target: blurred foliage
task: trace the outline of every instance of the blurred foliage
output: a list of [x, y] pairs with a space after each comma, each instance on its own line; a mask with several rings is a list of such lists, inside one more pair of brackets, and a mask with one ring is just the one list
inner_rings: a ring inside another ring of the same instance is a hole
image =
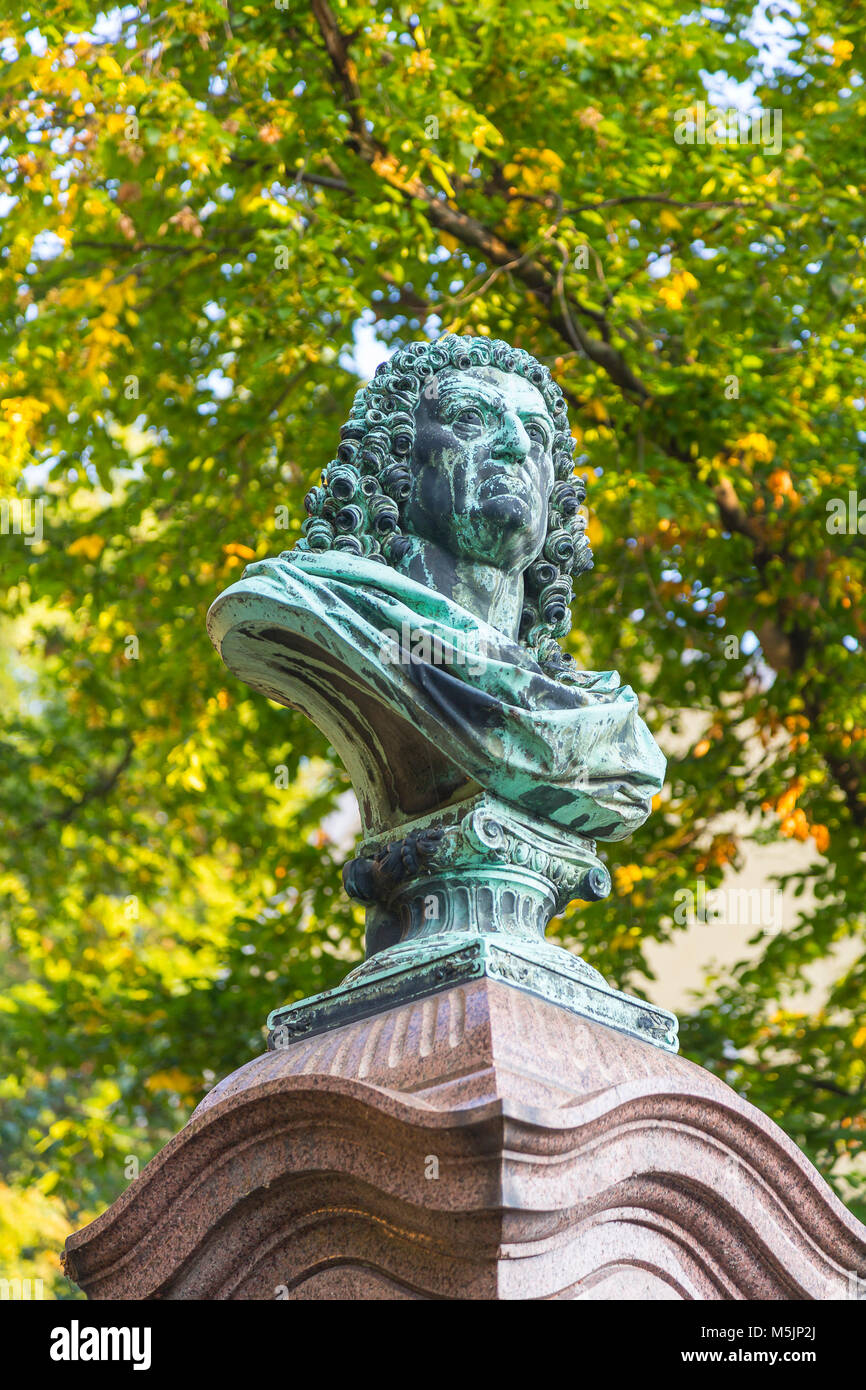
[[[805, 1012], [790, 1005], [807, 987], [806, 971], [864, 929], [866, 789], [863, 537], [827, 526], [831, 499], [866, 498], [862, 405], [864, 339], [863, 56], [861, 9], [817, 0], [790, 22], [736, 1], [704, 12], [675, 0], [631, 4], [434, 0], [418, 9], [320, 1], [158, 0], [105, 15], [83, 0], [48, 0], [38, 12], [9, 0], [0, 23], [0, 495], [5, 501], [2, 554], [2, 1046], [3, 1260], [17, 1274], [54, 1268], [63, 1233], [102, 1209], [181, 1124], [209, 1085], [258, 1051], [270, 1008], [335, 984], [361, 950], [361, 922], [339, 890], [340, 847], [321, 825], [347, 780], [312, 725], [250, 693], [222, 668], [204, 633], [206, 606], [252, 557], [284, 550], [298, 534], [303, 494], [332, 454], [359, 375], [357, 345], [453, 330], [504, 337], [545, 359], [567, 395], [589, 489], [596, 567], [577, 596], [573, 653], [591, 669], [617, 668], [645, 694], [646, 715], [670, 757], [667, 787], [648, 825], [631, 843], [608, 848], [616, 889], [608, 903], [575, 907], [557, 929], [620, 987], [653, 990], [644, 945], [675, 935], [674, 893], [700, 879], [718, 887], [749, 841], [801, 841], [804, 912], [732, 970], [712, 977], [683, 1027], [685, 1054], [715, 1070], [780, 1123], [862, 1217], [866, 968], [860, 955]], [[782, 145], [675, 142], [675, 128], [720, 73], [753, 85], [753, 104], [782, 113]], [[699, 712], [700, 738], [683, 740], [681, 710]]]

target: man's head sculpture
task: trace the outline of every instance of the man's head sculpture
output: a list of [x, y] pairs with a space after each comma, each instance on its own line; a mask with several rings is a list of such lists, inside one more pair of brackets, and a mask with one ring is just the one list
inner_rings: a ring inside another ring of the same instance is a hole
[[[595, 841], [622, 839], [643, 823], [663, 782], [665, 761], [640, 717], [635, 694], [614, 672], [579, 671], [558, 643], [569, 629], [573, 577], [591, 566], [563, 394], [540, 362], [501, 341], [451, 336], [401, 347], [356, 397], [336, 456], [307, 498], [303, 538], [288, 554], [256, 561], [211, 606], [208, 629], [227, 666], [263, 696], [300, 710], [316, 723], [343, 762], [358, 797], [362, 828], [361, 852], [343, 866], [344, 887], [367, 911], [367, 959], [336, 992], [356, 1012], [406, 987], [417, 998], [451, 979], [496, 975], [580, 1011], [592, 986], [592, 1016], [671, 1046], [671, 1019], [619, 994], [600, 1004], [606, 985], [595, 970], [544, 939], [545, 926], [573, 900], [605, 897], [611, 882]], [[327, 1022], [335, 1005], [330, 995], [271, 1015], [291, 1036]]]
[[573, 579], [593, 565], [580, 507], [585, 497], [584, 481], [573, 472], [573, 450], [564, 397], [547, 368], [526, 352], [497, 340], [446, 335], [434, 343], [414, 343], [401, 347], [356, 396], [335, 458], [326, 468], [322, 482], [304, 499], [308, 516], [296, 552], [337, 550], [402, 567], [418, 541], [433, 543], [447, 553], [523, 574], [523, 607], [519, 640], [549, 676], [566, 675], [572, 659], [557, 642], [570, 630]]

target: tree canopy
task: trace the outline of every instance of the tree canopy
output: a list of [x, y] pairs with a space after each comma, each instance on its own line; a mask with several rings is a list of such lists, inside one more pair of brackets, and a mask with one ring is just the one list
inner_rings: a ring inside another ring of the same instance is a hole
[[[809, 969], [864, 932], [866, 799], [864, 314], [866, 221], [861, 174], [866, 30], [857, 4], [776, 5], [542, 0], [430, 0], [422, 7], [316, 0], [157, 0], [104, 13], [84, 0], [48, 0], [38, 11], [11, 0], [0, 20], [0, 614], [2, 1038], [3, 1262], [20, 1275], [54, 1270], [62, 1233], [99, 1212], [177, 1129], [209, 1085], [259, 1051], [269, 1009], [335, 984], [362, 952], [361, 916], [340, 891], [341, 844], [327, 817], [349, 784], [325, 741], [306, 719], [255, 696], [223, 669], [203, 628], [207, 606], [250, 560], [288, 548], [299, 535], [303, 497], [331, 456], [372, 347], [449, 330], [506, 338], [543, 359], [566, 394], [588, 497], [596, 570], [579, 583], [570, 648], [585, 669], [617, 669], [640, 691], [645, 715], [669, 758], [668, 781], [649, 822], [632, 841], [605, 847], [615, 886], [606, 903], [573, 905], [554, 929], [619, 987], [653, 994], [646, 944], [675, 936], [677, 890], [719, 886], [751, 842], [802, 841], [803, 911], [776, 933], [758, 929], [750, 958], [709, 977], [682, 1027], [684, 1053], [721, 1075], [786, 1129], [860, 1216], [866, 1216], [863, 1101], [866, 1064], [866, 971], [861, 952], [802, 1008]], [[739, 104], [766, 117], [735, 141], [707, 108]], [[682, 710], [700, 717], [700, 736], [682, 749]]]

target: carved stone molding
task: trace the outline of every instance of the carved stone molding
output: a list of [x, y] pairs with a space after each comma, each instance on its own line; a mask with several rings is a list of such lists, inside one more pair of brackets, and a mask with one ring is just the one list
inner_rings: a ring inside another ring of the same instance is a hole
[[545, 938], [546, 924], [578, 894], [585, 899], [607, 895], [610, 877], [591, 840], [553, 828], [485, 792], [411, 823], [398, 841], [382, 836], [365, 841], [361, 855], [344, 868], [344, 883], [350, 895], [367, 903], [367, 957], [335, 990], [271, 1011], [269, 1048], [285, 1046], [296, 1038], [352, 1022], [403, 1002], [418, 999], [454, 983], [486, 975], [503, 981], [658, 1046], [676, 1050], [678, 1026], [675, 1015], [610, 987], [600, 973], [582, 959]]
[[713, 1075], [675, 1055], [624, 1036], [498, 981], [482, 978], [260, 1056], [217, 1085], [179, 1133], [107, 1213], [67, 1242], [66, 1270], [93, 1298], [232, 1299], [844, 1299], [866, 1279], [866, 1233], [782, 1131]]
[[678, 1045], [678, 1021], [673, 1014], [636, 997], [612, 989], [597, 970], [564, 949], [542, 939], [533, 942], [502, 933], [444, 932], [406, 941], [357, 966], [336, 989], [274, 1010], [269, 1017], [269, 1051], [290, 1046], [295, 1040], [373, 1016], [396, 1004], [419, 1000], [455, 984], [484, 977], [499, 980], [600, 1023], [674, 1052]]
[[[477, 870], [484, 874], [497, 865], [541, 878], [552, 901], [554, 913], [561, 912], [574, 897], [594, 902], [607, 896], [611, 887], [609, 871], [597, 855], [594, 842], [537, 819], [486, 793], [408, 824], [398, 841], [380, 836], [363, 843], [360, 856], [344, 866], [344, 884], [349, 894], [361, 902], [382, 904], [397, 913], [408, 888], [437, 881], [444, 876], [449, 883], [455, 872]], [[402, 924], [404, 932], [416, 932], [419, 926], [410, 911]], [[538, 937], [538, 930], [533, 923], [531, 936]], [[492, 920], [489, 929], [499, 929]]]

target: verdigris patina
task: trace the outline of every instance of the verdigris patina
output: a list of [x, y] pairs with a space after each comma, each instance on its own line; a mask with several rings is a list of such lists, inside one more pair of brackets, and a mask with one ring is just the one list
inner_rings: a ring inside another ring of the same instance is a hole
[[367, 959], [338, 989], [272, 1013], [271, 1047], [477, 975], [490, 974], [665, 1048], [676, 1050], [676, 1018], [609, 987], [594, 968], [544, 938], [548, 923], [570, 900], [606, 897], [611, 881], [594, 842], [625, 838], [644, 822], [664, 777], [665, 761], [638, 712], [636, 697], [615, 672], [581, 673], [559, 643], [570, 629], [573, 579], [591, 566], [565, 401], [548, 370], [531, 356], [500, 341], [448, 335], [435, 342], [404, 345], [357, 395], [335, 459], [307, 498], [303, 538], [292, 552], [252, 564], [209, 610], [209, 632], [227, 667], [262, 694], [306, 713], [329, 738], [347, 768], [358, 796], [364, 833], [360, 854], [343, 869], [346, 890], [367, 906]]

